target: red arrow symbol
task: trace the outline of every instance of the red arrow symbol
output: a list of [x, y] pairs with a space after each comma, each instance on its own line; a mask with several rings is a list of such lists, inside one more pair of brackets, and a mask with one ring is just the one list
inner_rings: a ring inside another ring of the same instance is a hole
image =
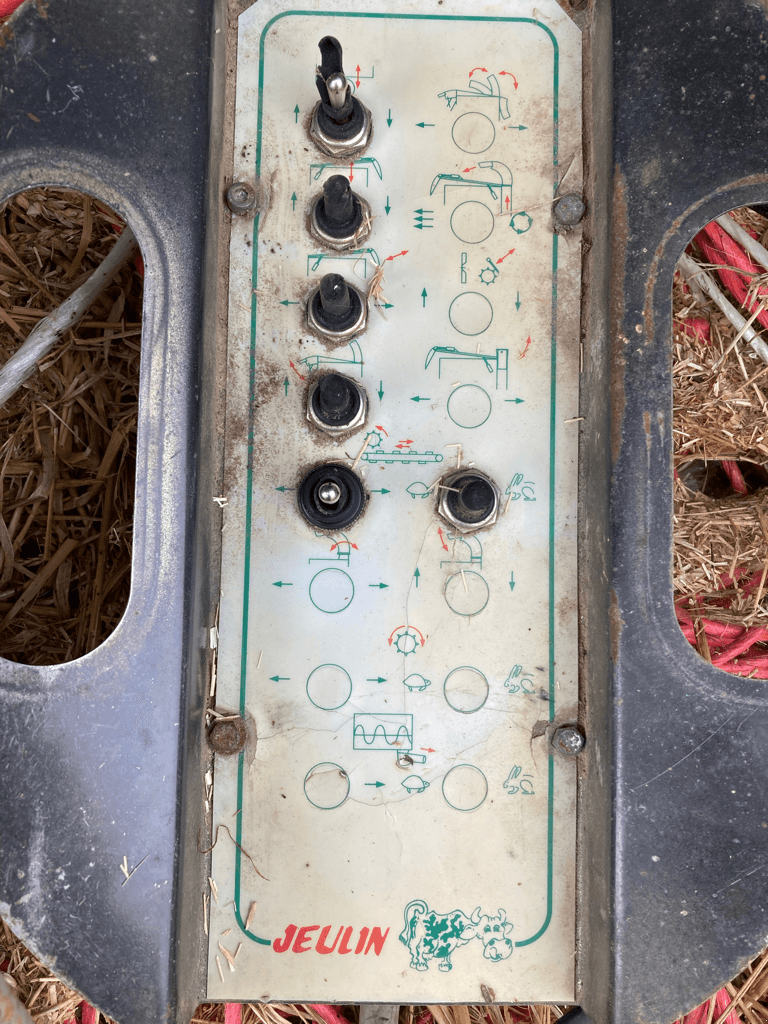
[[359, 65], [357, 65], [356, 70], [357, 77], [356, 84], [356, 88], [359, 88], [360, 84], [360, 70], [361, 70]]
[[508, 210], [510, 199], [508, 195], [505, 199], [505, 203], [507, 207], [507, 211]]
[[398, 449], [402, 449], [409, 448], [411, 444], [400, 443], [394, 446]]
[[520, 353], [518, 357], [520, 359], [524, 358], [531, 343], [531, 338], [532, 337], [528, 336], [524, 349]]
[[475, 71], [479, 70], [487, 73], [487, 69], [484, 67], [477, 67], [470, 71], [469, 75], [470, 79]]
[[507, 253], [495, 262], [497, 265], [503, 262], [507, 257], [508, 256], [514, 253], [515, 249], [514, 248], [510, 250]]
[[401, 251], [401, 252], [391, 256], [386, 257], [385, 262], [393, 260], [398, 257], [406, 254], [410, 251], [406, 250]]
[[353, 179], [353, 167], [354, 165], [352, 161], [350, 164], [350, 170], [349, 177], [350, 183]]
[[383, 426], [379, 425], [375, 425], [376, 429], [383, 432], [388, 437], [388, 433]]
[[394, 635], [401, 629], [411, 630], [419, 634], [421, 646], [425, 646], [426, 639], [419, 629], [411, 625], [403, 624], [393, 629], [388, 639], [388, 643], [391, 647]]
[[439, 528], [438, 531], [443, 549], [446, 551], [450, 550], [447, 545], [443, 536], [442, 528]]
[[472, 167], [464, 168], [462, 173], [467, 173], [477, 168], [474, 166]]
[[346, 543], [350, 545], [350, 547], [356, 550], [360, 550], [356, 544], [352, 543], [347, 540], [343, 540], [339, 542], [336, 542], [332, 545], [330, 550], [332, 551], [339, 547], [341, 543]]
[[436, 752], [436, 749], [434, 748], [419, 748], [423, 751], [428, 752]]
[[514, 85], [514, 89], [517, 90], [519, 84], [515, 76], [509, 72], [503, 71], [498, 73], [501, 75], [507, 75], [513, 78]]
[[291, 361], [289, 361], [290, 365], [291, 368], [296, 372], [300, 379], [304, 380], [307, 378], [301, 374], [298, 370], [294, 363]]
[[400, 442], [401, 444], [406, 445], [410, 445], [413, 443], [413, 439], [405, 439]]

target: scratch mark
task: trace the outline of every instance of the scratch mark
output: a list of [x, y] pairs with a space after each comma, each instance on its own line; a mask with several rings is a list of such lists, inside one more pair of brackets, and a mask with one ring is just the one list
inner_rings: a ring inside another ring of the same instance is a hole
[[631, 789], [630, 792], [634, 792], [640, 788], [648, 785], [659, 778], [664, 774], [671, 771], [702, 747], [718, 733], [736, 716], [736, 711], [723, 722], [723, 723], [696, 746], [676, 762], [648, 780]]

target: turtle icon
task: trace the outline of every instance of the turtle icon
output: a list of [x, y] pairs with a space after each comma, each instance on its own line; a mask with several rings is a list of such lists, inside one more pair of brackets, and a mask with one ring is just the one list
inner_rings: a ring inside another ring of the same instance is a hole
[[411, 775], [400, 784], [410, 793], [417, 793], [425, 791], [429, 787], [429, 783], [417, 776]]
[[415, 481], [406, 488], [406, 490], [414, 500], [417, 498], [425, 499], [429, 494], [432, 488], [428, 488], [426, 484], [421, 481]]
[[417, 673], [413, 673], [404, 680], [403, 685], [410, 691], [423, 691], [431, 685], [431, 681], [426, 679], [421, 675]]

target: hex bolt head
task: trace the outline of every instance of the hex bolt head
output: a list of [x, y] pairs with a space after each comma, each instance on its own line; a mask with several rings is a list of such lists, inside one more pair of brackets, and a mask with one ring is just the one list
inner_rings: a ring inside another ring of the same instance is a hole
[[226, 196], [226, 202], [232, 213], [238, 215], [244, 215], [253, 210], [256, 205], [256, 192], [252, 185], [246, 182], [235, 182], [227, 189]]
[[207, 736], [209, 744], [215, 753], [228, 756], [239, 753], [245, 745], [247, 738], [247, 727], [242, 717], [238, 716], [233, 718], [221, 719], [216, 719], [208, 730]]
[[561, 754], [571, 757], [577, 756], [584, 749], [585, 743], [585, 737], [576, 725], [565, 725], [556, 729], [552, 739], [552, 744]]
[[554, 217], [557, 224], [566, 228], [574, 226], [580, 222], [586, 213], [586, 205], [581, 194], [577, 193], [570, 193], [558, 199], [554, 205], [553, 212]]

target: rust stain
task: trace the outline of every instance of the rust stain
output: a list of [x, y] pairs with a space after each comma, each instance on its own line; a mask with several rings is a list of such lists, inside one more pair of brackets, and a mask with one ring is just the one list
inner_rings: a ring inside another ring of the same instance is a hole
[[620, 333], [624, 314], [624, 267], [628, 238], [628, 217], [625, 182], [618, 164], [615, 169], [612, 207], [613, 211], [613, 256], [610, 289], [611, 380], [610, 385], [611, 411], [611, 450], [613, 462], [617, 461], [620, 452], [623, 421], [625, 409], [624, 378], [625, 361], [624, 348], [626, 341]]
[[624, 624], [619, 612], [618, 599], [615, 590], [612, 590], [610, 599], [609, 620], [609, 629], [612, 661], [616, 664], [618, 663], [620, 646], [621, 634]]

